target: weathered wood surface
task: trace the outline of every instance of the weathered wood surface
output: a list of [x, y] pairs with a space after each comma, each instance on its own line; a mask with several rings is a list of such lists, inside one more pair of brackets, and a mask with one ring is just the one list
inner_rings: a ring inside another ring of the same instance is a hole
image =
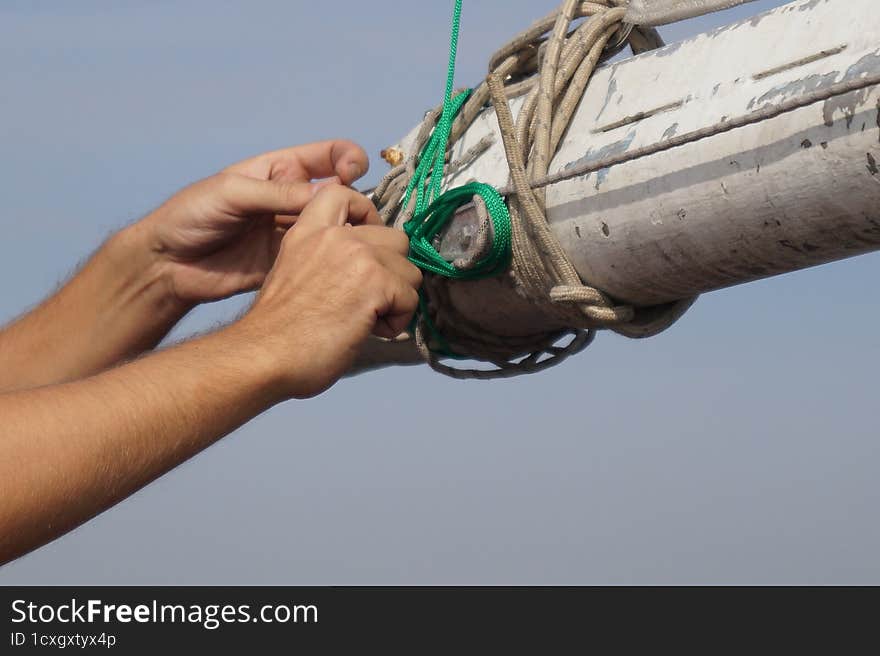
[[[547, 188], [548, 220], [583, 279], [621, 300], [641, 305], [652, 305], [876, 250], [880, 241], [880, 91], [870, 88], [828, 100], [761, 123]], [[550, 171], [644, 146], [839, 82], [880, 71], [880, 17], [875, 0], [800, 0], [757, 16], [602, 68], [596, 72]], [[458, 285], [453, 302], [489, 330], [510, 334], [534, 331], [542, 321], [507, 288], [493, 280]], [[475, 178], [503, 188], [507, 182], [507, 168], [493, 110], [487, 109], [453, 149], [453, 161], [488, 134], [495, 134], [495, 144], [469, 167], [449, 178], [448, 185], [459, 185]], [[467, 244], [471, 217], [464, 211], [451, 226], [442, 249], [452, 252]], [[408, 156], [412, 133], [398, 145]], [[523, 100], [511, 101], [515, 113]]]

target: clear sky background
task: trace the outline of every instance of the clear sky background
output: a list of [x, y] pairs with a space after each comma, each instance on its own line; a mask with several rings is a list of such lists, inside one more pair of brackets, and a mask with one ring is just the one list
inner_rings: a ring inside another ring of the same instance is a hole
[[[877, 426], [876, 366], [880, 360], [877, 254], [706, 295], [673, 330], [639, 343], [605, 333], [582, 355], [538, 376], [488, 383], [451, 381], [425, 368], [394, 369], [343, 381], [320, 398], [279, 406], [92, 522], [0, 571], [0, 584], [249, 584], [880, 583], [880, 439]], [[387, 169], [376, 153], [403, 135], [442, 96], [451, 3], [255, 1], [0, 0], [0, 322], [8, 320], [45, 296], [114, 229], [144, 214], [180, 187], [239, 159], [273, 148], [336, 136], [355, 138], [374, 156], [370, 183]], [[478, 82], [493, 49], [556, 5], [555, 0], [469, 0], [465, 4], [458, 83]], [[670, 41], [783, 3], [766, 0], [665, 30]], [[176, 331], [179, 337], [229, 318], [247, 303], [246, 297], [198, 310]]]

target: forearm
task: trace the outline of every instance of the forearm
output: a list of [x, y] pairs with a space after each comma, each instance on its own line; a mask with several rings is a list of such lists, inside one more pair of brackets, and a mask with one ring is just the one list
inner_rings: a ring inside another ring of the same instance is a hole
[[111, 237], [76, 275], [56, 293], [36, 308], [0, 332], [0, 392], [25, 389], [67, 381], [91, 375], [153, 348], [189, 309], [173, 299], [161, 272], [136, 224]]
[[219, 332], [152, 355], [81, 381], [0, 395], [0, 564], [60, 535], [121, 500], [280, 400], [278, 382], [272, 373], [272, 361], [253, 334], [239, 322]]

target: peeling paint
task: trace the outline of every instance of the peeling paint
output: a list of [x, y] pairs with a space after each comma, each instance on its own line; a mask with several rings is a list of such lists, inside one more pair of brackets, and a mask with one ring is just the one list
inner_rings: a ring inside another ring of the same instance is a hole
[[817, 6], [823, 2], [828, 2], [828, 0], [811, 0], [797, 7], [796, 9], [801, 12], [810, 10]]
[[[823, 116], [826, 126], [833, 126], [835, 113], [842, 112], [847, 122], [847, 128], [851, 127], [856, 107], [864, 102], [872, 89], [864, 89], [857, 92], [847, 94], [827, 100], [823, 106]], [[880, 67], [880, 50], [863, 57], [849, 68], [839, 82], [857, 78], [868, 73], [875, 73]], [[880, 116], [878, 116], [878, 127], [880, 127]], [[880, 104], [877, 111], [880, 112]]]
[[614, 72], [612, 72], [612, 76], [610, 80], [606, 96], [604, 103], [602, 107], [598, 113], [596, 118], [597, 122], [607, 108], [612, 96], [617, 90], [617, 82], [614, 76]]
[[[601, 193], [590, 196], [588, 202], [581, 196], [554, 207], [554, 222], [586, 215], [617, 212], [621, 206], [635, 203], [646, 194], [644, 184], [649, 184], [653, 194], [662, 189], [666, 193], [678, 192], [703, 183], [714, 182], [718, 195], [726, 200], [741, 192], [731, 181], [742, 182], [736, 173], [749, 170], [754, 176], [758, 162], [762, 165], [759, 176], [763, 177], [766, 169], [779, 164], [799, 152], [804, 153], [799, 144], [806, 138], [816, 144], [823, 140], [828, 145], [828, 152], [835, 149], [835, 158], [849, 156], [846, 143], [848, 138], [842, 124], [828, 131], [821, 127], [812, 126], [794, 134], [787, 134], [774, 141], [740, 153], [735, 157], [721, 157], [679, 170], [662, 174], [651, 174], [649, 182], [635, 181], [628, 184], [622, 179], [619, 185], [614, 177], [615, 188], [603, 185]], [[872, 99], [869, 110], [866, 106], [854, 119], [860, 123], [863, 119], [873, 123], [877, 113]], [[858, 170], [867, 164], [865, 152], [871, 151], [880, 170], [880, 151], [867, 147], [859, 153]], [[772, 196], [765, 199], [769, 208], [775, 208]], [[870, 179], [880, 185], [880, 174]], [[754, 182], [760, 189], [764, 183], [755, 178]], [[664, 214], [660, 213], [654, 219], [663, 220]], [[589, 153], [586, 159], [592, 159], [596, 156]], [[617, 148], [619, 153], [623, 144], [618, 143]], [[831, 167], [828, 175], [835, 176]], [[673, 213], [685, 204], [672, 209]], [[872, 137], [868, 141], [872, 144], [876, 143]]]
[[676, 135], [678, 130], [679, 124], [678, 122], [675, 122], [665, 130], [661, 137], [661, 140], [667, 139]]
[[[635, 138], [635, 131], [633, 130], [622, 140], [607, 145], [595, 151], [591, 149], [582, 157], [565, 165], [563, 170], [567, 170], [592, 163], [608, 157], [625, 153], [633, 142]], [[607, 177], [608, 168], [600, 170], [596, 174], [597, 178], [595, 187], [597, 190]], [[591, 174], [587, 174], [583, 179], [588, 179]]]
[[[875, 73], [880, 67], [880, 50], [866, 55], [847, 69], [841, 77], [838, 71], [821, 74], [813, 74], [801, 79], [776, 86], [759, 97], [752, 99], [748, 105], [749, 110], [766, 104], [809, 93], [836, 83], [858, 78], [865, 73]], [[847, 121], [847, 128], [851, 127], [853, 117], [855, 113], [856, 106], [864, 101], [870, 90], [865, 89], [860, 91], [833, 98], [826, 101], [823, 107], [823, 114], [826, 125], [830, 127], [834, 121], [834, 113], [842, 111]]]
[[674, 43], [642, 54], [641, 56], [646, 56], [646, 55], [660, 58], [663, 57], [667, 57], [678, 51], [687, 41], [682, 41], [680, 42]]
[[753, 98], [748, 104], [747, 109], [751, 110], [758, 106], [786, 99], [790, 97], [803, 95], [834, 84], [840, 72], [835, 71], [827, 74], [814, 74], [801, 79], [778, 85], [757, 98]]
[[880, 98], [878, 98], [876, 106], [877, 106], [876, 122], [878, 129], [878, 142], [880, 142]]

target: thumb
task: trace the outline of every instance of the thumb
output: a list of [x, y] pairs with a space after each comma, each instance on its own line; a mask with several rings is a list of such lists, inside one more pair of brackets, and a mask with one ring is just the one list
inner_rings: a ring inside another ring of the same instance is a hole
[[229, 210], [237, 214], [260, 214], [293, 215], [299, 214], [321, 187], [321, 183], [299, 182], [279, 182], [253, 178], [233, 173], [221, 173], [214, 177], [219, 197]]

